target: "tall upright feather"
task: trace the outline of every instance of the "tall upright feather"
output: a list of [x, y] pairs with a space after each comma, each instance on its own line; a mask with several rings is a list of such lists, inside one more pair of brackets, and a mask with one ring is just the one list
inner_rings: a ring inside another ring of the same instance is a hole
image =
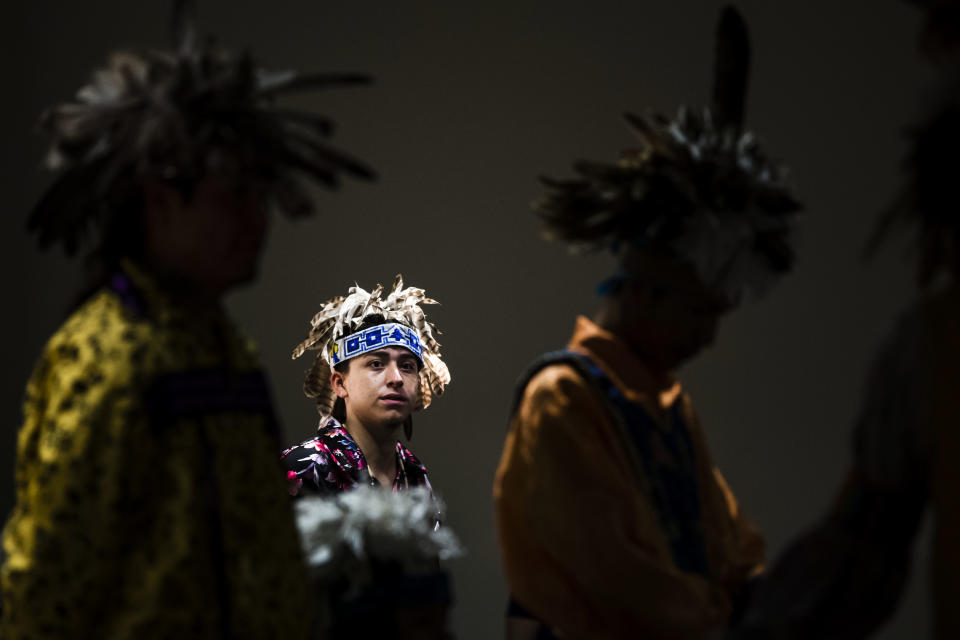
[[750, 61], [750, 45], [747, 25], [738, 10], [730, 5], [723, 8], [717, 27], [716, 37], [712, 103], [712, 110], [718, 128], [731, 127], [738, 132], [743, 128]]

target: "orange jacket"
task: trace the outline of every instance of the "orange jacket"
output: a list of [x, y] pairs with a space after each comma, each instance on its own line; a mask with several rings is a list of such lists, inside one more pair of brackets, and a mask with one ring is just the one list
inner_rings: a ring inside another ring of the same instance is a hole
[[678, 402], [693, 442], [703, 530], [709, 567], [709, 578], [678, 570], [649, 495], [604, 405], [605, 401], [570, 365], [551, 365], [538, 372], [527, 385], [513, 419], [496, 476], [494, 496], [502, 556], [511, 595], [562, 638], [700, 638], [725, 625], [736, 593], [749, 576], [760, 569], [763, 558], [763, 540], [741, 513], [734, 498], [711, 459], [690, 402], [677, 383], [659, 389], [644, 366], [619, 339], [580, 316], [569, 348], [591, 357], [629, 401], [640, 403], [656, 421]]

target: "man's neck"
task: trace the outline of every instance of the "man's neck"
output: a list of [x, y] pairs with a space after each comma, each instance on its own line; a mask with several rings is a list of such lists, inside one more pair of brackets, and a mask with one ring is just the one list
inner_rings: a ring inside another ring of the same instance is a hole
[[380, 425], [369, 427], [356, 419], [352, 419], [348, 416], [346, 427], [350, 434], [357, 443], [366, 460], [371, 474], [384, 486], [391, 486], [397, 473], [396, 462], [396, 432], [400, 425]]
[[179, 304], [196, 309], [213, 309], [219, 306], [224, 291], [206, 285], [195, 278], [189, 277], [186, 272], [148, 248], [141, 262], [141, 266], [155, 279], [157, 284], [169, 295], [174, 297]]

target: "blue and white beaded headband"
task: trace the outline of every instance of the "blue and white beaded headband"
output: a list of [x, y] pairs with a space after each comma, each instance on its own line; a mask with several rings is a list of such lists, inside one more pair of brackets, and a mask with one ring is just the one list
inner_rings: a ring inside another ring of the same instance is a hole
[[335, 365], [368, 352], [390, 346], [398, 346], [408, 348], [423, 364], [423, 349], [419, 338], [412, 329], [404, 325], [396, 323], [388, 323], [368, 328], [341, 338], [334, 343], [329, 352], [330, 364]]

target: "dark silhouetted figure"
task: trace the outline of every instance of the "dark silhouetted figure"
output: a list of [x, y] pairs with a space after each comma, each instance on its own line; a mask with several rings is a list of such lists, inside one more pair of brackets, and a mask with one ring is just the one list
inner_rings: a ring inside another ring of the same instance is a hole
[[946, 640], [960, 637], [960, 464], [960, 278], [960, 190], [956, 189], [960, 166], [960, 101], [956, 92], [960, 4], [952, 0], [922, 2], [930, 11], [921, 39], [922, 48], [945, 70], [948, 89], [932, 117], [912, 132], [913, 143], [907, 163], [908, 181], [892, 207], [883, 215], [867, 250], [871, 252], [900, 225], [915, 233], [919, 298], [903, 314], [872, 363], [855, 432], [853, 458], [847, 477], [828, 515], [816, 526], [791, 545], [756, 589], [742, 626], [732, 637], [742, 639], [785, 638], [852, 639], [868, 637], [893, 614], [908, 573], [913, 543], [925, 513], [933, 512], [932, 585], [935, 638]]
[[120, 51], [71, 102], [48, 110], [42, 123], [54, 141], [47, 161], [56, 177], [29, 219], [42, 247], [59, 243], [70, 253], [93, 246], [94, 284], [46, 346], [28, 385], [16, 459], [16, 505], [3, 531], [3, 638], [298, 637], [310, 624], [305, 571], [292, 514], [277, 461], [278, 433], [268, 388], [253, 346], [226, 317], [219, 300], [225, 292], [254, 278], [265, 234], [270, 203], [298, 215], [310, 210], [299, 176], [334, 186], [342, 172], [370, 178], [369, 170], [324, 144], [331, 124], [323, 117], [275, 107], [273, 97], [292, 90], [362, 81], [362, 77], [263, 72], [250, 59], [197, 41], [191, 3], [175, 2], [176, 50]]
[[535, 205], [549, 235], [576, 248], [615, 250], [621, 269], [601, 286], [602, 306], [594, 318], [579, 317], [567, 350], [545, 355], [521, 378], [508, 435], [495, 481], [494, 496], [503, 563], [512, 598], [507, 631], [511, 638], [706, 638], [725, 630], [748, 580], [762, 567], [764, 545], [714, 465], [691, 402], [675, 378], [675, 371], [713, 342], [720, 317], [738, 302], [744, 289], [758, 293], [792, 265], [791, 232], [798, 205], [786, 183], [782, 166], [768, 160], [742, 125], [748, 56], [746, 27], [738, 13], [728, 7], [719, 22], [714, 105], [698, 111], [681, 108], [676, 118], [626, 116], [641, 145], [624, 153], [617, 164], [578, 162], [574, 180], [543, 180], [550, 191]]

